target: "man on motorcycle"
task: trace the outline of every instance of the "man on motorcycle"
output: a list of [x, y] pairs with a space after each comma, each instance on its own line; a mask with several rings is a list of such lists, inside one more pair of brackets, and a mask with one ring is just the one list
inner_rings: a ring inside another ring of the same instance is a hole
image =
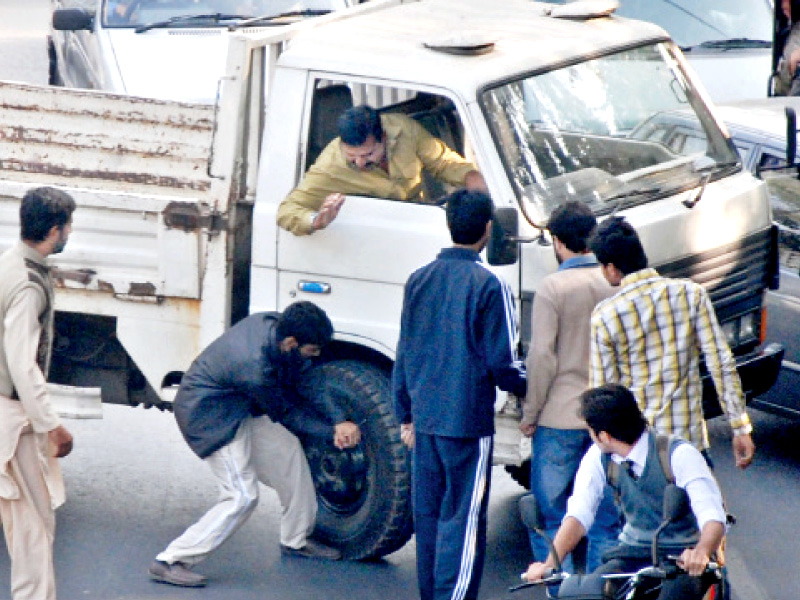
[[[626, 523], [620, 536], [620, 545], [604, 554], [602, 565], [594, 573], [622, 573], [633, 572], [652, 563], [651, 543], [661, 522], [664, 492], [673, 476], [675, 483], [688, 497], [687, 509], [664, 529], [658, 537], [661, 555], [679, 555], [678, 565], [685, 571], [673, 579], [656, 582], [661, 586], [658, 600], [699, 600], [713, 581], [713, 575], [705, 571], [709, 561], [718, 550], [725, 532], [726, 517], [719, 488], [700, 452], [687, 442], [672, 437], [669, 444], [669, 462], [673, 473], [667, 474], [660, 461], [655, 432], [649, 429], [632, 393], [625, 386], [610, 384], [586, 391], [581, 398], [581, 415], [587, 422], [594, 444], [583, 458], [575, 479], [574, 492], [568, 502], [566, 515], [552, 544], [560, 560], [572, 551], [591, 526], [607, 481], [610, 461], [620, 465], [614, 486]], [[522, 576], [527, 581], [540, 581], [556, 564], [551, 555], [545, 563], [533, 562]]]

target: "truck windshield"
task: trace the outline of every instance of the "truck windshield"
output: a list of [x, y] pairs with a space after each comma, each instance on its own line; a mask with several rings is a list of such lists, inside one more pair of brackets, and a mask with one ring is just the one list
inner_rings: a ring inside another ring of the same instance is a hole
[[103, 14], [104, 26], [112, 28], [152, 28], [154, 24], [181, 27], [216, 27], [229, 25], [231, 21], [261, 17], [269, 18], [279, 15], [288, 15], [295, 18], [343, 9], [348, 5], [348, 0], [187, 0], [183, 1], [167, 0], [105, 0]]
[[485, 91], [481, 99], [498, 149], [528, 218], [542, 219], [558, 205], [570, 200], [582, 200], [600, 214], [696, 187], [702, 180], [739, 167], [737, 154], [729, 139], [724, 135], [678, 64], [673, 44], [659, 43], [629, 50], [508, 82]]

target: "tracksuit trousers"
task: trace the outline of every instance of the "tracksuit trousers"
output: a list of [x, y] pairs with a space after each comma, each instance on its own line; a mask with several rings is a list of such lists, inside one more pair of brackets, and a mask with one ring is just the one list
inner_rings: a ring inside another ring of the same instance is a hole
[[308, 464], [302, 447], [298, 439], [284, 427], [265, 416], [247, 419], [241, 424], [233, 440], [228, 444], [204, 459], [211, 469], [218, 483], [220, 494], [218, 503], [155, 558], [170, 564], [180, 562], [191, 565], [198, 563], [230, 537], [249, 517], [257, 505], [259, 495], [258, 486], [259, 482], [276, 490], [282, 507], [281, 532], [281, 545], [293, 548], [302, 548], [314, 527], [317, 508], [317, 499]]
[[421, 600], [474, 600], [478, 594], [485, 556], [487, 515], [490, 486], [492, 448], [493, 442], [492, 436], [480, 438], [452, 438], [425, 434], [416, 432], [413, 474], [413, 494], [418, 578]]

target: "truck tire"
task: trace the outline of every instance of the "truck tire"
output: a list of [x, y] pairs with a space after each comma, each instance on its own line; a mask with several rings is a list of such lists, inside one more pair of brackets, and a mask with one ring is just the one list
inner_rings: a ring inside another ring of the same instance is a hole
[[407, 542], [413, 531], [411, 504], [410, 454], [400, 440], [399, 427], [392, 408], [389, 377], [378, 368], [354, 360], [341, 360], [322, 365], [315, 384], [321, 393], [326, 393], [345, 410], [351, 420], [359, 424], [362, 432], [362, 442], [355, 448], [340, 452], [330, 444], [306, 442], [305, 448], [318, 496], [318, 512], [315, 536], [341, 550], [343, 558], [351, 560], [378, 558], [395, 551]]

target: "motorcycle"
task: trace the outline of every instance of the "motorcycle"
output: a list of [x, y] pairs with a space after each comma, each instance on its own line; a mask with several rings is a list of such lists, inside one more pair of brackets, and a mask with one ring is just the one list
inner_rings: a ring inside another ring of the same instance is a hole
[[[606, 574], [570, 574], [563, 569], [552, 540], [543, 529], [541, 515], [535, 502], [530, 503], [526, 524], [547, 541], [555, 567], [544, 579], [534, 582], [524, 582], [509, 588], [509, 592], [516, 592], [533, 586], [546, 585], [548, 598], [555, 600], [653, 600], [657, 598], [663, 581], [677, 576], [682, 570], [678, 564], [678, 556], [661, 557], [658, 545], [659, 536], [668, 525], [685, 511], [687, 502], [685, 492], [671, 483], [665, 490], [663, 509], [663, 519], [655, 533], [650, 550], [651, 564], [634, 572]], [[729, 600], [729, 589], [722, 565], [712, 561], [705, 568], [714, 581], [705, 594], [704, 600]]]

